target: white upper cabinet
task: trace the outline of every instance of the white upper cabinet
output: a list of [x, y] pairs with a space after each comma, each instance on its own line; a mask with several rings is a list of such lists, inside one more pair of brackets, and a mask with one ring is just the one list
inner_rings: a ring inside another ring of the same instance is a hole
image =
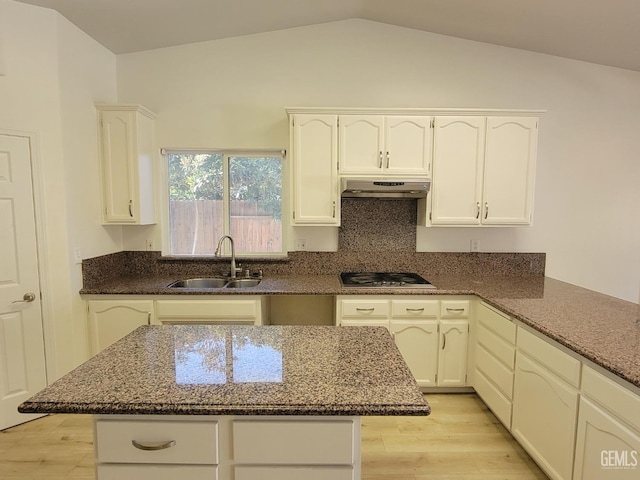
[[154, 156], [154, 114], [140, 106], [134, 105], [96, 105], [99, 116], [99, 132], [103, 202], [103, 224], [133, 224], [142, 225], [155, 223], [153, 162]]
[[527, 225], [531, 224], [537, 145], [537, 117], [474, 116], [448, 117], [435, 118], [433, 172], [430, 225]]
[[486, 121], [485, 117], [436, 117], [434, 123], [434, 154], [433, 179], [431, 195], [432, 208], [431, 225], [479, 225], [484, 161], [485, 129]]
[[310, 114], [297, 114], [291, 116], [292, 184], [293, 197], [292, 225], [323, 225], [340, 226], [338, 167], [337, 153], [338, 145], [337, 115], [323, 114], [316, 115]]
[[487, 117], [485, 165], [484, 169], [483, 212], [482, 223], [494, 225], [529, 225], [531, 221], [537, 150], [537, 140], [538, 122], [536, 118], [524, 117]]
[[431, 117], [427, 116], [339, 115], [339, 144], [340, 174], [429, 176], [431, 153]]

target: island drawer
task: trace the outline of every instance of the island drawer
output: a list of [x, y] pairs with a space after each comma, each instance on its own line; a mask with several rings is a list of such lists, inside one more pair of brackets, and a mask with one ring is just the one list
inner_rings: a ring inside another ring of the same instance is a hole
[[306, 464], [321, 465], [351, 465], [355, 459], [354, 445], [356, 436], [354, 422], [349, 419], [333, 421], [321, 420], [233, 420], [233, 450], [236, 464], [273, 465], [302, 465]]
[[378, 300], [371, 298], [373, 299], [343, 299], [339, 300], [339, 316], [344, 317], [349, 317], [353, 318], [357, 317], [362, 318], [384, 318], [388, 317], [389, 311], [389, 302], [386, 300]]
[[354, 471], [352, 467], [348, 466], [237, 466], [235, 469], [235, 480], [298, 480], [302, 479], [323, 480], [354, 480]]
[[[97, 461], [101, 463], [208, 464], [218, 464], [218, 422], [122, 420], [111, 420], [98, 418], [95, 423], [95, 430]], [[145, 451], [145, 447], [154, 449]], [[138, 443], [138, 447], [134, 446], [134, 442]]]
[[125, 479], [148, 480], [173, 480], [177, 479], [192, 480], [218, 480], [218, 467], [213, 465], [201, 466], [203, 465], [141, 465], [97, 464], [97, 477], [101, 480], [121, 480]]
[[420, 300], [405, 299], [401, 300], [392, 300], [391, 303], [392, 317], [398, 317], [423, 318], [437, 318], [439, 302], [438, 300]]

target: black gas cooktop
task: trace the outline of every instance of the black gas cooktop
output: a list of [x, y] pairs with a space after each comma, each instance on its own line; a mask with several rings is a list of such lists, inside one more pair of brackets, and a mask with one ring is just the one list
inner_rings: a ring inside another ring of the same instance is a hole
[[379, 288], [437, 288], [418, 274], [405, 272], [344, 272], [340, 274], [341, 283], [344, 287]]

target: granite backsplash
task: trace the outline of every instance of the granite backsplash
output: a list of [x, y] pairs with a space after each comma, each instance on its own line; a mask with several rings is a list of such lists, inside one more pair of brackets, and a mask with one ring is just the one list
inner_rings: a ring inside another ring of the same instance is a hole
[[[261, 269], [265, 276], [336, 274], [345, 271], [411, 271], [428, 272], [432, 275], [462, 275], [519, 276], [544, 275], [546, 254], [542, 253], [476, 253], [454, 252], [416, 252], [392, 251], [375, 253], [354, 251], [322, 252], [301, 252], [290, 252], [286, 258], [241, 258], [237, 261], [245, 268], [255, 271]], [[229, 259], [212, 257], [190, 258], [163, 257], [160, 252], [137, 251], [125, 251], [82, 260], [83, 288], [94, 288], [105, 282], [124, 277], [161, 276], [192, 277], [226, 275], [229, 270]]]

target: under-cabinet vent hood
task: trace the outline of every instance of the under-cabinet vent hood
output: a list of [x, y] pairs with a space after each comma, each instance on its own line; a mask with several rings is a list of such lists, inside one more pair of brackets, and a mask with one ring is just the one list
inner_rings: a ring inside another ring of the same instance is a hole
[[341, 180], [341, 197], [362, 197], [385, 198], [425, 198], [430, 188], [431, 180], [426, 178], [398, 179], [389, 178], [385, 179], [343, 177]]

